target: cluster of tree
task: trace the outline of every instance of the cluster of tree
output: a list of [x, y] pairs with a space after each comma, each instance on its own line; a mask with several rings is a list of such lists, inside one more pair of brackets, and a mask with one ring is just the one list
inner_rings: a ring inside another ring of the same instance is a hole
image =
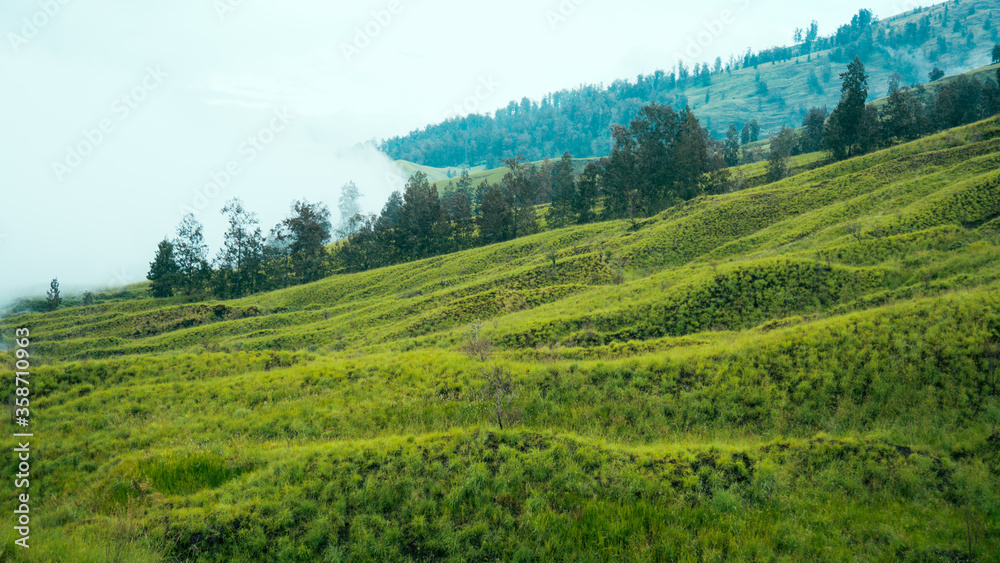
[[[183, 219], [174, 239], [161, 241], [149, 273], [154, 295], [165, 297], [180, 291], [190, 296], [207, 290], [224, 299], [314, 281], [334, 272], [362, 271], [510, 240], [540, 231], [539, 205], [550, 204], [544, 222], [549, 229], [598, 220], [651, 216], [679, 202], [703, 195], [731, 190], [738, 186], [727, 168], [748, 160], [746, 144], [757, 141], [761, 130], [756, 121], [731, 126], [724, 141], [715, 140], [687, 107], [680, 111], [656, 102], [640, 107], [628, 125], [612, 126], [612, 145], [606, 158], [590, 160], [578, 174], [575, 160], [567, 150], [556, 163], [529, 164], [522, 155], [505, 160], [506, 172], [497, 184], [484, 180], [477, 185], [465, 171], [454, 187], [442, 196], [422, 171], [411, 176], [403, 192], [393, 192], [379, 215], [360, 213], [358, 188], [351, 183], [343, 187], [339, 206], [341, 220], [337, 232], [344, 240], [328, 250], [333, 231], [328, 210], [324, 205], [295, 201], [291, 215], [263, 237], [257, 218], [236, 198], [222, 209], [230, 221], [223, 248], [210, 264], [201, 226], [191, 214]], [[898, 75], [891, 80], [889, 100], [879, 109], [868, 103], [868, 78], [860, 58], [856, 58], [842, 75], [842, 99], [832, 113], [817, 107], [806, 112], [801, 135], [786, 127], [772, 139], [766, 180], [775, 182], [787, 175], [789, 155], [826, 149], [836, 158], [844, 158], [993, 115], [1000, 110], [1000, 91], [995, 80], [980, 81], [963, 75], [938, 86], [933, 97], [926, 88], [901, 88]]]
[[[862, 10], [850, 26], [843, 26], [836, 31], [834, 44], [824, 47], [832, 49], [831, 60], [838, 62], [845, 62], [857, 57], [864, 58], [874, 52], [889, 54], [901, 50], [924, 46], [933, 40], [929, 47], [924, 47], [927, 56], [931, 61], [935, 61], [954, 47], [945, 34], [938, 31], [939, 27], [946, 30], [953, 19], [952, 34], [959, 34], [965, 41], [962, 47], [969, 50], [976, 46], [975, 35], [965, 25], [964, 18], [972, 15], [977, 11], [974, 3], [969, 5], [968, 10], [963, 16], [950, 18], [948, 3], [934, 14], [923, 15], [916, 21], [909, 21], [899, 28], [890, 22], [880, 26], [867, 10]], [[990, 31], [993, 27], [991, 18], [987, 18], [983, 25], [983, 30]], [[915, 13], [924, 12], [923, 8], [917, 7]]]
[[195, 297], [210, 292], [221, 298], [233, 298], [318, 280], [328, 274], [329, 260], [326, 244], [330, 242], [332, 230], [329, 211], [324, 204], [312, 204], [305, 200], [294, 202], [291, 215], [273, 228], [268, 236], [264, 236], [256, 215], [245, 208], [242, 200], [234, 199], [226, 203], [222, 211], [229, 221], [223, 244], [214, 261], [209, 262], [208, 247], [204, 240], [203, 227], [193, 214], [186, 215], [178, 226], [174, 239], [165, 238], [159, 244], [147, 278], [152, 282], [151, 291], [155, 297], [169, 297], [177, 293]]
[[422, 171], [411, 176], [402, 193], [393, 192], [379, 215], [356, 215], [353, 219], [354, 233], [335, 248], [331, 258], [337, 269], [345, 271], [361, 271], [462, 250], [481, 245], [505, 241], [537, 232], [539, 228], [535, 206], [552, 200], [554, 185], [561, 191], [567, 172], [573, 181], [572, 158], [563, 159], [554, 166], [547, 163], [540, 167], [527, 163], [520, 157], [507, 160], [507, 171], [498, 185], [484, 181], [473, 189], [471, 180], [465, 172], [454, 190], [442, 197]]
[[[834, 158], [841, 159], [861, 154], [899, 142], [912, 140], [942, 130], [974, 122], [1000, 113], [1000, 68], [995, 78], [981, 80], [962, 74], [936, 86], [934, 93], [922, 86], [914, 88], [901, 87], [899, 75], [893, 75], [889, 82], [889, 96], [881, 108], [867, 102], [869, 91], [868, 76], [860, 59], [856, 58], [842, 75], [841, 100], [828, 117], [825, 108], [813, 108], [807, 112], [800, 135], [787, 128], [771, 139], [771, 154], [769, 159], [768, 178], [772, 181], [782, 178], [787, 168], [787, 156], [826, 149]], [[930, 78], [939, 79], [938, 72], [932, 72]]]
[[[394, 192], [379, 215], [357, 216], [358, 231], [335, 249], [334, 260], [344, 271], [359, 271], [509, 240], [537, 232], [540, 228], [537, 205], [551, 203], [544, 224], [550, 228], [591, 222], [598, 219], [637, 218], [657, 213], [673, 204], [709, 192], [722, 191], [729, 180], [722, 144], [714, 140], [688, 107], [679, 112], [666, 105], [655, 103], [642, 107], [628, 126], [613, 126], [613, 146], [608, 157], [591, 161], [577, 174], [573, 157], [566, 151], [557, 163], [545, 162], [538, 166], [526, 162], [522, 155], [506, 160], [506, 173], [497, 185], [484, 180], [476, 188], [466, 172], [443, 198], [422, 172], [412, 175], [402, 194]], [[752, 137], [760, 133], [754, 122]]]
[[[612, 126], [628, 124], [647, 103], [656, 102], [669, 105], [677, 109], [689, 106], [686, 88], [710, 86], [715, 76], [768, 63], [782, 62], [824, 50], [831, 50], [830, 61], [847, 62], [858, 56], [863, 59], [875, 52], [890, 54], [929, 41], [933, 35], [929, 20], [908, 24], [901, 29], [879, 23], [870, 10], [862, 10], [829, 37], [820, 37], [815, 20], [805, 29], [796, 30], [796, 45], [777, 47], [730, 57], [728, 61], [716, 57], [714, 63], [687, 64], [680, 62], [672, 69], [639, 76], [635, 81], [619, 80], [607, 86], [588, 85], [547, 95], [539, 101], [522, 99], [492, 113], [453, 118], [382, 142], [379, 148], [392, 157], [431, 166], [446, 167], [458, 165], [497, 167], [504, 161], [522, 154], [530, 161], [556, 157], [566, 151], [580, 158], [602, 157], [609, 154], [616, 140], [610, 133]], [[758, 81], [756, 95], [762, 99], [769, 95], [766, 83]], [[824, 89], [817, 79], [809, 84], [811, 92], [823, 96]], [[917, 76], [907, 70], [903, 74]]]
[[530, 162], [555, 157], [567, 151], [579, 158], [601, 157], [609, 154], [616, 140], [609, 133], [613, 126], [626, 126], [647, 103], [656, 102], [681, 109], [689, 105], [683, 90], [689, 86], [710, 86], [713, 76], [741, 68], [744, 63], [734, 56], [727, 64], [718, 57], [712, 66], [706, 63], [689, 67], [682, 62], [669, 72], [660, 70], [650, 75], [640, 75], [635, 82], [619, 80], [606, 87], [590, 85], [546, 95], [539, 103], [525, 98], [520, 103], [514, 102], [490, 115], [475, 114], [432, 125], [404, 136], [383, 141], [379, 148], [393, 158], [439, 167], [485, 164], [489, 168], [496, 168], [505, 161], [522, 155]]
[[[636, 218], [652, 215], [678, 202], [703, 194], [723, 192], [735, 186], [727, 167], [755, 160], [745, 146], [758, 140], [761, 130], [755, 119], [741, 126], [732, 123], [725, 139], [717, 142], [699, 123], [689, 108], [676, 112], [669, 106], [653, 103], [642, 107], [628, 126], [612, 126], [613, 146], [608, 157], [589, 162], [584, 172], [574, 179], [569, 152], [555, 167], [545, 164], [539, 170], [520, 159], [509, 160], [507, 175], [498, 187], [483, 183], [473, 192], [469, 178], [464, 174], [452, 196], [461, 198], [463, 214], [454, 214], [434, 228], [425, 227], [422, 232], [443, 234], [444, 246], [424, 246], [415, 254], [399, 242], [400, 234], [387, 226], [395, 225], [384, 216], [370, 218], [366, 238], [352, 239], [344, 248], [369, 246], [364, 253], [390, 261], [428, 256], [469, 245], [499, 242], [534, 232], [538, 228], [532, 204], [552, 202], [546, 222], [553, 227], [595, 220], [598, 203], [602, 204], [600, 219]], [[980, 81], [961, 75], [937, 87], [933, 96], [924, 87], [902, 88], [898, 74], [890, 80], [888, 101], [880, 108], [867, 102], [869, 94], [868, 77], [860, 58], [855, 58], [842, 75], [842, 99], [832, 113], [821, 107], [806, 111], [801, 134], [787, 127], [771, 138], [766, 181], [777, 181], [788, 175], [788, 157], [801, 153], [828, 150], [834, 158], [841, 159], [987, 117], [1000, 111], [1000, 91], [995, 80]], [[471, 200], [477, 212], [478, 233], [467, 230], [471, 223], [466, 211]], [[407, 187], [408, 193], [417, 186], [426, 191], [426, 182], [418, 178]], [[870, 14], [863, 14], [856, 25], [871, 26]], [[352, 269], [363, 269], [372, 265], [354, 262]]]
[[645, 107], [637, 118], [627, 127], [615, 126], [613, 130], [615, 145], [610, 155], [602, 165], [602, 187], [604, 194], [605, 214], [610, 217], [636, 217], [653, 215], [678, 202], [696, 197], [703, 191], [702, 177], [710, 170], [709, 137], [689, 108], [676, 113], [672, 108], [654, 103]]
[[653, 99], [663, 99], [676, 103], [684, 103], [684, 99], [669, 93], [677, 87], [677, 75], [660, 72], [651, 76], [640, 76], [636, 83], [620, 80], [607, 87], [588, 85], [547, 95], [539, 103], [524, 98], [520, 103], [514, 102], [490, 115], [475, 114], [445, 121], [383, 142], [379, 148], [393, 158], [407, 160], [431, 166], [443, 167], [461, 164], [472, 166], [484, 164], [489, 168], [496, 168], [505, 160], [521, 155], [533, 161], [556, 156], [566, 151], [583, 158], [608, 154], [612, 143], [608, 133], [611, 124], [627, 123], [641, 106]]
[[836, 61], [843, 59], [845, 50], [852, 53], [863, 50], [865, 55], [870, 53], [876, 44], [877, 30], [882, 29], [877, 26], [878, 21], [870, 10], [862, 9], [852, 17], [852, 22], [839, 26], [835, 33], [827, 37], [819, 37], [818, 24], [814, 19], [806, 29], [796, 28], [794, 35], [795, 46], [784, 46], [761, 50], [755, 53], [750, 50], [743, 56], [742, 63], [743, 68], [756, 67], [761, 64], [783, 62], [803, 55], [808, 56], [818, 51], [832, 50], [831, 59]]
[[744, 124], [734, 123], [730, 125], [725, 138], [722, 142], [722, 155], [727, 166], [735, 166], [741, 163], [746, 163], [750, 160], [747, 154], [741, 154], [740, 148], [748, 144], [756, 142], [760, 139], [761, 128], [756, 119], [752, 119]]
[[61, 304], [62, 300], [58, 278], [56, 278], [51, 281], [49, 290], [47, 291], [45, 303], [43, 307], [44, 311], [49, 312], [57, 310]]

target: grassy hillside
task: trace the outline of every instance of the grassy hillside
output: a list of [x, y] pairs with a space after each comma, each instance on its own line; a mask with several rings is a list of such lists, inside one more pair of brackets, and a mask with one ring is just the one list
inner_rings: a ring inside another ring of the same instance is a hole
[[[823, 35], [808, 44], [788, 44], [793, 34], [774, 38], [774, 48], [754, 53], [737, 53], [714, 60], [698, 60], [698, 53], [689, 53], [680, 61], [664, 61], [663, 67], [631, 80], [616, 80], [609, 84], [588, 84], [552, 93], [538, 100], [518, 99], [490, 114], [476, 114], [430, 125], [403, 136], [384, 140], [380, 148], [394, 158], [438, 166], [485, 163], [494, 168], [504, 158], [523, 153], [529, 160], [559, 157], [567, 149], [576, 157], [605, 157], [612, 148], [611, 125], [626, 125], [643, 106], [655, 101], [679, 109], [689, 106], [708, 130], [721, 139], [733, 123], [738, 129], [756, 119], [764, 139], [778, 132], [782, 126], [799, 127], [809, 108], [833, 108], [840, 99], [841, 75], [855, 55], [861, 58], [868, 74], [871, 100], [888, 94], [890, 77], [899, 73], [901, 85], [908, 86], [929, 82], [932, 69], [939, 69], [949, 76], [992, 63], [992, 47], [1000, 41], [1000, 0], [954, 0], [900, 14], [874, 14], [885, 19], [872, 22], [870, 13], [851, 22], [824, 22]], [[740, 26], [745, 15], [737, 8], [733, 17]], [[698, 66], [698, 73], [687, 72]]]
[[[840, 99], [840, 74], [846, 70], [846, 62], [830, 61], [831, 51], [821, 51], [807, 56], [799, 56], [789, 61], [764, 64], [714, 77], [710, 86], [689, 87], [683, 90], [683, 95], [707, 128], [714, 132], [723, 133], [730, 123], [744, 123], [755, 118], [761, 123], [763, 137], [774, 133], [783, 126], [799, 127], [807, 109], [814, 107], [834, 108]], [[889, 77], [894, 73], [901, 73], [903, 85], [928, 82], [928, 73], [937, 66], [948, 75], [959, 74], [991, 64], [991, 47], [1000, 40], [995, 23], [990, 29], [984, 29], [987, 19], [1000, 24], [1000, 3], [994, 0], [948, 2], [883, 19], [877, 26], [901, 32], [910, 23], [918, 24], [922, 17], [931, 16], [933, 37], [923, 44], [891, 53], [874, 53], [863, 60], [869, 77], [870, 100], [887, 95]], [[760, 80], [768, 85], [767, 95], [759, 95], [757, 85]], [[937, 20], [943, 13], [946, 5], [949, 11], [948, 26]], [[939, 39], [946, 43], [948, 51], [940, 52]], [[957, 19], [961, 24], [958, 30], [953, 26]]]
[[[941, 87], [951, 84], [961, 76], [966, 76], [982, 82], [989, 80], [996, 80], [1000, 64], [994, 64], [973, 69], [963, 73], [947, 76], [923, 86], [923, 96], [924, 103], [932, 103]], [[452, 169], [453, 177], [448, 177], [445, 169], [437, 169], [397, 160], [403, 169], [412, 172], [420, 170], [428, 174], [432, 184], [443, 194], [451, 192], [458, 181], [456, 175], [461, 173], [461, 169]], [[830, 156], [825, 153], [814, 153], [792, 157], [789, 163], [792, 174], [813, 168], [828, 161]], [[499, 184], [508, 169], [503, 167], [491, 169], [480, 166], [469, 170], [474, 187], [485, 180], [493, 184]], [[745, 177], [746, 184], [752, 186], [760, 185], [764, 181], [766, 173], [766, 161], [761, 161], [752, 164], [739, 166], [738, 169]], [[770, 139], [766, 138], [743, 146], [745, 152], [759, 150], [760, 155], [767, 155], [770, 150]], [[879, 97], [874, 90], [869, 99], [877, 108], [889, 102], [887, 97]], [[574, 172], [580, 173], [588, 162], [596, 159], [574, 159]], [[533, 165], [540, 166], [545, 161], [535, 161]], [[801, 127], [793, 127], [800, 133], [805, 130]]]
[[[4, 338], [23, 325], [32, 332], [33, 548], [13, 552], [10, 526], [3, 531], [5, 559], [41, 561], [463, 561], [657, 561], [808, 560], [996, 561], [1000, 548], [1000, 194], [1000, 121], [994, 119], [736, 193], [696, 199], [638, 224], [610, 222], [557, 230], [497, 245], [218, 304], [149, 299], [112, 302], [2, 320]], [[514, 384], [502, 431], [483, 399], [484, 371], [509, 370]], [[470, 323], [497, 348], [490, 360], [466, 353]], [[14, 372], [14, 354], [1, 352], [2, 370]], [[16, 473], [14, 456], [2, 459], [4, 475]], [[3, 479], [0, 494], [13, 494], [11, 479]]]
[[395, 163], [405, 177], [408, 177], [419, 171], [424, 173], [428, 176], [428, 180], [433, 183], [444, 181], [460, 176], [463, 170], [468, 170], [470, 174], [479, 173], [485, 170], [486, 166], [480, 166], [469, 168], [452, 167], [448, 168], [437, 168], [418, 164], [398, 159]]

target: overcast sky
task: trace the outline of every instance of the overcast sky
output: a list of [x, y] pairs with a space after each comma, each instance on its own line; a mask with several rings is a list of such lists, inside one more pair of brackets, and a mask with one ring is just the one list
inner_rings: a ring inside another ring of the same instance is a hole
[[510, 0], [492, 3], [451, 0], [411, 0], [343, 2], [304, 0], [5, 0], [0, 12], [0, 131], [0, 300], [25, 293], [41, 293], [56, 275], [66, 289], [98, 288], [143, 280], [158, 241], [172, 233], [184, 212], [194, 210], [204, 224], [214, 257], [225, 228], [219, 211], [225, 200], [238, 195], [259, 215], [265, 232], [286, 215], [292, 201], [303, 197], [335, 206], [340, 185], [356, 180], [369, 211], [378, 211], [390, 191], [400, 186], [390, 161], [360, 142], [403, 134], [458, 112], [495, 110], [509, 102], [587, 83], [605, 83], [670, 66], [694, 53], [700, 61], [791, 41], [794, 29], [816, 19], [825, 35], [866, 7], [882, 18], [932, 2], [871, 0], [861, 1], [714, 0], [675, 2], [627, 0]]

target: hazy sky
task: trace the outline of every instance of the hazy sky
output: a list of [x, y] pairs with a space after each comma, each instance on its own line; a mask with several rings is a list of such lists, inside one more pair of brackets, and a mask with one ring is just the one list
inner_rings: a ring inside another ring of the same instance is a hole
[[238, 195], [260, 216], [264, 232], [287, 215], [291, 201], [305, 197], [335, 207], [340, 185], [356, 180], [370, 211], [377, 211], [390, 191], [399, 187], [398, 173], [386, 158], [358, 143], [405, 133], [459, 112], [490, 111], [516, 100], [587, 83], [606, 83], [670, 67], [693, 52], [701, 62], [791, 41], [793, 30], [818, 19], [821, 35], [831, 32], [863, 7], [883, 18], [930, 2], [870, 0], [829, 1], [743, 0], [664, 2], [629, 0], [509, 0], [495, 3], [425, 0], [341, 2], [300, 0], [5, 0], [0, 12], [0, 102], [0, 300], [24, 293], [42, 293], [55, 275], [66, 289], [96, 288], [143, 280], [158, 241], [172, 233], [185, 211], [197, 211], [215, 256], [225, 227], [219, 210], [227, 199]]

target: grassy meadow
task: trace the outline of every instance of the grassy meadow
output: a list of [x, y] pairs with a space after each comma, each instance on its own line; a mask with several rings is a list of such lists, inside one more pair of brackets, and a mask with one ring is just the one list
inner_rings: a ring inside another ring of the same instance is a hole
[[[514, 241], [226, 302], [136, 298], [135, 294], [0, 320], [0, 370], [13, 374], [12, 330], [28, 326], [32, 339], [32, 548], [15, 550], [10, 525], [0, 532], [0, 561], [70, 561], [999, 561], [1000, 538], [1000, 120], [992, 119], [821, 168], [819, 154], [796, 157], [797, 174], [779, 182], [691, 201], [636, 224], [617, 221], [554, 230]], [[510, 373], [502, 430], [484, 395], [491, 390], [483, 373]], [[16, 474], [16, 457], [0, 456], [3, 475]], [[472, 325], [478, 327], [479, 355], [469, 347]], [[13, 480], [3, 479], [0, 494], [13, 498]], [[4, 394], [12, 395], [12, 377], [3, 377]]]

